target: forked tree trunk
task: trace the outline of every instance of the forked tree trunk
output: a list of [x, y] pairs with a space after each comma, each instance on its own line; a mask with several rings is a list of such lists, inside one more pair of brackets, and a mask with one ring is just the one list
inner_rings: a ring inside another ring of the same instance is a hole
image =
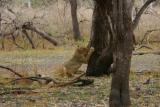
[[80, 40], [81, 38], [81, 34], [80, 33], [78, 20], [77, 15], [77, 0], [68, 0], [70, 1], [71, 9], [72, 23], [73, 31], [73, 35], [75, 40]]

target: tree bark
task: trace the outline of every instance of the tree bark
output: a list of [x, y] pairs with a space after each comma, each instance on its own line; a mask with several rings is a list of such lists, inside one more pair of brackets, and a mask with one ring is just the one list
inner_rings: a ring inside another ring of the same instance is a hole
[[129, 77], [130, 65], [133, 47], [133, 32], [131, 15], [131, 11], [132, 1], [130, 0], [99, 0], [95, 0], [95, 5], [92, 29], [92, 32], [90, 46], [92, 46], [95, 48], [95, 52], [92, 55], [88, 63], [87, 72], [93, 72], [97, 75], [96, 73], [100, 74], [99, 73], [109, 69], [110, 68], [113, 62], [114, 71], [112, 81], [110, 97], [110, 107], [127, 107], [130, 105], [129, 86]]
[[77, 15], [77, 0], [68, 0], [70, 1], [71, 9], [72, 23], [73, 31], [73, 35], [75, 40], [80, 40], [81, 38], [81, 36], [79, 26]]
[[102, 52], [102, 50], [106, 48], [109, 44], [109, 30], [107, 30], [108, 26], [107, 24], [106, 26], [106, 18], [107, 14], [106, 9], [110, 7], [111, 3], [105, 0], [95, 0], [94, 6], [94, 10], [92, 18], [92, 23], [91, 36], [89, 44], [89, 47], [94, 47], [95, 49], [95, 50], [91, 56], [88, 62], [88, 64], [86, 74], [88, 76], [99, 76], [103, 74], [104, 73], [100, 71], [98, 72], [95, 70], [96, 64], [97, 61]]
[[113, 74], [112, 79], [111, 91], [110, 96], [110, 107], [129, 107], [130, 105], [129, 85], [129, 76], [131, 59], [133, 47], [133, 31], [131, 15], [131, 0], [117, 0], [119, 1], [115, 0], [114, 3], [118, 6], [114, 8], [117, 13], [118, 14], [114, 16], [117, 20], [115, 24], [116, 28], [116, 39], [115, 49], [113, 53], [114, 58], [114, 62], [116, 66], [115, 71]]

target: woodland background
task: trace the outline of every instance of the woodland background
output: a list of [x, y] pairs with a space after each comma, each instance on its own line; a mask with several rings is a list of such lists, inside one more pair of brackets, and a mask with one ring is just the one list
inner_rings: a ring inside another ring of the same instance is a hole
[[[41, 74], [49, 77], [55, 66], [64, 62], [70, 58], [77, 46], [85, 46], [88, 44], [90, 36], [92, 21], [92, 16], [94, 5], [92, 0], [77, 0], [78, 6], [77, 10], [79, 26], [82, 39], [79, 41], [75, 41], [73, 35], [70, 5], [69, 1], [59, 0], [1, 0], [1, 5], [0, 10], [1, 14], [0, 35], [0, 65], [8, 67], [21, 74], [29, 73], [30, 75]], [[136, 52], [141, 54], [134, 55], [132, 59], [130, 81], [130, 86], [132, 106], [135, 107], [159, 107], [160, 105], [160, 68], [160, 56], [153, 53], [160, 50], [160, 4], [158, 0], [157, 2], [148, 7], [142, 16], [136, 30], [134, 31], [137, 45], [135, 46]], [[42, 107], [67, 107], [71, 106], [75, 107], [79, 106], [80, 107], [107, 107], [109, 98], [111, 78], [106, 76], [95, 78], [95, 82], [94, 85], [83, 87], [76, 87], [70, 86], [63, 88], [46, 89], [45, 87], [41, 88], [36, 84], [22, 86], [5, 86], [1, 84], [8, 80], [8, 78], [14, 78], [13, 74], [4, 69], [0, 69], [0, 93], [0, 107], [29, 107], [33, 106]], [[34, 26], [38, 31], [43, 32], [51, 38], [48, 42], [44, 37], [33, 31], [28, 30], [26, 35], [23, 30], [24, 25], [27, 25], [28, 23]], [[33, 88], [39, 94], [30, 93], [24, 94], [10, 93], [15, 90], [19, 90], [19, 87], [22, 87], [26, 90]], [[135, 0], [134, 5], [133, 18], [136, 14], [136, 10], [141, 8], [145, 0]], [[81, 69], [85, 70], [87, 65], [84, 65]]]

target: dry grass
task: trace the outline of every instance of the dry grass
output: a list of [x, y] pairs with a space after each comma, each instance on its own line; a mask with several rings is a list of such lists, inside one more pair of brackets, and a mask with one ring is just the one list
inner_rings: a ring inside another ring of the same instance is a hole
[[[18, 86], [12, 85], [0, 85], [0, 92], [10, 92], [13, 88], [20, 87], [27, 88], [31, 88], [38, 93], [16, 94], [12, 94], [0, 95], [0, 107], [47, 107], [78, 107], [76, 106], [84, 107], [82, 106], [89, 107], [108, 107], [109, 96], [110, 90], [111, 81], [111, 77], [103, 76], [105, 77], [93, 78], [95, 81], [93, 85], [88, 86], [84, 87], [80, 87], [70, 86], [58, 88], [49, 88], [45, 86], [40, 86], [34, 83], [31, 85], [22, 85]], [[12, 53], [8, 51], [4, 52], [0, 52], [0, 55], [3, 60], [3, 62], [0, 62], [4, 64], [5, 59], [6, 60], [11, 61], [13, 66], [15, 62], [16, 63], [21, 65], [26, 65], [30, 64], [33, 65], [30, 69], [31, 74], [33, 74], [35, 69], [38, 73], [40, 73], [46, 75], [51, 76], [51, 69], [45, 69], [39, 68], [39, 64], [45, 63], [43, 67], [43, 68], [49, 66], [46, 64], [48, 64], [47, 60], [39, 60], [39, 62], [35, 62], [39, 59], [45, 59], [46, 57], [50, 59], [51, 59], [52, 57], [53, 61], [50, 67], [56, 63], [56, 64], [61, 63], [69, 58], [73, 53], [73, 51], [75, 47], [64, 47], [60, 47], [53, 50], [35, 50], [17, 51], [13, 51]], [[160, 98], [160, 78], [160, 73], [158, 72], [152, 71], [136, 73], [135, 71], [132, 71], [130, 77], [130, 90], [131, 94], [132, 106], [130, 107], [158, 107], [160, 104], [159, 100]], [[0, 82], [4, 84], [4, 81], [8, 81], [3, 79], [4, 78], [1, 74], [1, 78]], [[14, 58], [18, 58], [20, 60], [13, 60]], [[27, 59], [31, 59], [34, 58], [34, 60], [29, 60]], [[19, 71], [20, 73], [25, 72], [23, 71]], [[148, 84], [145, 82], [149, 80]], [[14, 66], [18, 68], [18, 65]], [[29, 69], [25, 68], [23, 68], [27, 70]], [[5, 72], [3, 74], [7, 72], [5, 70]], [[12, 58], [12, 60], [10, 59], [9, 58]]]
[[[99, 78], [95, 78], [94, 77], [95, 81], [94, 85], [89, 86], [85, 87], [76, 87], [72, 86], [60, 88], [55, 88], [49, 89], [45, 88], [35, 89], [34, 91], [39, 92], [34, 94], [34, 93], [22, 95], [13, 95], [15, 94], [4, 95], [0, 97], [1, 101], [0, 103], [0, 107], [17, 107], [15, 106], [22, 107], [68, 107], [73, 106], [98, 107], [108, 107], [109, 94], [110, 90], [110, 86], [111, 78], [107, 77], [103, 77]], [[132, 106], [130, 107], [159, 107], [160, 105], [159, 99], [160, 97], [160, 86], [159, 82], [160, 74], [158, 73], [144, 73], [138, 74], [132, 73], [130, 76], [130, 88], [131, 94]], [[150, 77], [150, 80], [148, 84], [143, 84], [149, 79]], [[8, 89], [9, 91], [11, 87], [8, 87]], [[7, 88], [7, 87], [3, 88], [5, 89]]]

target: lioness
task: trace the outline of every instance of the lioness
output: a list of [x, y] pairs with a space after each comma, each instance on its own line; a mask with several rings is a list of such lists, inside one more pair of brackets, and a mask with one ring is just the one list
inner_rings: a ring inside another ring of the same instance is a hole
[[68, 61], [61, 65], [57, 67], [55, 71], [56, 71], [56, 75], [60, 76], [61, 77], [72, 77], [73, 75], [74, 74], [79, 71], [79, 67], [80, 68], [82, 64], [86, 64], [88, 61], [91, 55], [94, 51], [94, 49], [92, 46], [91, 48], [85, 47], [78, 47], [75, 52], [72, 58]]

